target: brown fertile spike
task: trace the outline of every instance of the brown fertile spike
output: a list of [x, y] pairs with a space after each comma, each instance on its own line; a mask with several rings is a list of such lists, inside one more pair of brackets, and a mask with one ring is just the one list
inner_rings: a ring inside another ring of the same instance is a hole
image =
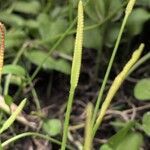
[[3, 62], [4, 56], [5, 42], [5, 29], [4, 25], [0, 22], [0, 27], [1, 39], [0, 52], [0, 77], [2, 73]]

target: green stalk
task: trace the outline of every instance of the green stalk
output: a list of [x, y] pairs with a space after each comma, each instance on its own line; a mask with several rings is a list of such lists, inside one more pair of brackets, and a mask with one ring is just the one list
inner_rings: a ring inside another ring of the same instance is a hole
[[85, 137], [84, 146], [83, 150], [91, 150], [92, 148], [92, 116], [93, 106], [90, 102], [87, 106], [86, 111], [86, 117], [85, 132]]
[[97, 114], [100, 106], [100, 102], [101, 102], [105, 87], [110, 73], [114, 59], [120, 43], [123, 32], [124, 31], [127, 20], [131, 12], [135, 2], [135, 0], [130, 0], [126, 8], [125, 15], [125, 16], [122, 23], [117, 39], [116, 44], [115, 42], [115, 47], [114, 47], [112, 55], [109, 62], [108, 68], [107, 68], [103, 82], [99, 92], [98, 99], [97, 99], [94, 111], [93, 118], [93, 125], [96, 119]]
[[80, 0], [78, 6], [78, 16], [77, 31], [75, 43], [74, 52], [73, 60], [72, 65], [71, 73], [70, 86], [71, 84], [70, 89], [69, 98], [68, 98], [66, 114], [65, 115], [64, 128], [62, 141], [61, 150], [65, 150], [66, 145], [67, 141], [68, 130], [70, 117], [71, 112], [72, 108], [73, 101], [75, 90], [77, 86], [79, 78], [80, 71], [81, 65], [82, 50], [83, 36], [83, 18], [84, 20], [83, 11], [83, 5], [81, 0]]
[[65, 116], [64, 128], [63, 133], [62, 145], [61, 150], [65, 150], [66, 145], [67, 141], [68, 132], [69, 124], [70, 116], [72, 108], [73, 101], [75, 90], [76, 89], [71, 88], [69, 94], [69, 96], [67, 104], [67, 108]]
[[[57, 140], [46, 135], [41, 134], [34, 132], [25, 132], [27, 133], [22, 133], [11, 138], [2, 143], [1, 145], [3, 148], [7, 146], [11, 143], [16, 141], [22, 138], [24, 138], [28, 136], [33, 136], [45, 139], [51, 142], [56, 144], [61, 145], [61, 142]], [[73, 150], [73, 148], [69, 146], [67, 146], [67, 149], [69, 150]]]

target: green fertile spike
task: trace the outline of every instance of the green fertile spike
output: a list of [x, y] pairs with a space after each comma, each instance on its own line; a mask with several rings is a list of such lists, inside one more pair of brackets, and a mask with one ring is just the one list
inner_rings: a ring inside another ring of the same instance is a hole
[[132, 11], [134, 5], [136, 1], [137, 0], [129, 0], [129, 3], [127, 4], [126, 11], [125, 10], [126, 15], [129, 15]]
[[68, 133], [68, 129], [70, 117], [71, 112], [72, 108], [73, 101], [75, 90], [77, 86], [79, 78], [80, 69], [81, 65], [82, 48], [83, 36], [83, 5], [81, 0], [79, 1], [78, 10], [78, 15], [77, 32], [76, 39], [75, 43], [74, 54], [72, 65], [71, 76], [70, 84], [71, 84], [69, 95], [68, 101], [67, 104], [67, 108], [65, 116], [64, 126], [63, 135], [62, 141], [61, 150], [65, 150], [66, 146]]
[[77, 84], [78, 84], [79, 76], [81, 65], [82, 48], [83, 38], [83, 23], [84, 19], [83, 14], [83, 6], [82, 1], [80, 1], [78, 7], [78, 17], [77, 32], [75, 43], [74, 52], [73, 60], [72, 64], [71, 77], [71, 86], [75, 88], [76, 88]]
[[125, 79], [128, 73], [132, 67], [136, 62], [139, 58], [144, 48], [144, 44], [141, 44], [138, 49], [134, 52], [131, 58], [128, 62], [123, 69], [121, 73], [118, 74], [110, 88], [106, 97], [106, 98], [103, 103], [101, 108], [100, 113], [96, 121], [96, 124], [94, 125], [93, 134], [95, 135], [96, 132], [99, 126], [100, 125], [105, 114], [107, 109], [109, 106], [112, 99], [116, 93], [117, 91], [118, 90]]

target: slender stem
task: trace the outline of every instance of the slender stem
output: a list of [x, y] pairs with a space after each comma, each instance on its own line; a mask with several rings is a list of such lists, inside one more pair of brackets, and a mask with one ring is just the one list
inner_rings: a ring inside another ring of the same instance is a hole
[[67, 141], [68, 130], [70, 117], [71, 112], [72, 108], [73, 99], [74, 97], [75, 89], [71, 87], [70, 89], [69, 96], [67, 104], [67, 108], [65, 116], [64, 128], [62, 141], [61, 150], [65, 150], [66, 145]]
[[33, 88], [31, 90], [34, 100], [36, 106], [37, 112], [41, 113], [41, 107], [39, 99], [35, 89], [32, 82], [30, 77], [28, 73], [27, 72], [28, 81], [31, 87], [32, 85]]
[[112, 55], [109, 62], [108, 68], [107, 68], [103, 82], [99, 92], [98, 99], [97, 99], [94, 111], [93, 118], [93, 125], [96, 119], [97, 114], [99, 109], [100, 103], [101, 102], [105, 87], [110, 73], [114, 59], [119, 46], [120, 41], [125, 27], [128, 17], [128, 15], [125, 15], [124, 20], [123, 18], [123, 22], [120, 29], [119, 34], [117, 38], [117, 40], [114, 48], [113, 51]]
[[86, 117], [85, 132], [85, 137], [84, 146], [83, 150], [91, 150], [92, 148], [92, 120], [93, 106], [90, 102], [87, 106], [86, 111]]
[[[45, 139], [52, 142], [53, 143], [57, 143], [55, 144], [61, 145], [61, 142], [57, 140], [46, 135], [41, 134], [34, 132], [25, 132], [27, 133], [22, 133], [11, 138], [2, 143], [1, 146], [4, 148], [5, 147], [11, 143], [16, 141], [22, 138], [29, 136], [33, 136]], [[66, 147], [70, 150], [73, 150], [73, 148], [69, 146]]]

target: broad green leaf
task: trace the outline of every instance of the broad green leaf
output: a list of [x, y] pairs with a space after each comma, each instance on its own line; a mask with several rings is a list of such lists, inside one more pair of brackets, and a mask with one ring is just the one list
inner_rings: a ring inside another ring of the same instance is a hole
[[51, 136], [55, 136], [61, 133], [61, 127], [62, 129], [61, 121], [58, 119], [51, 119], [44, 121], [44, 122], [42, 127], [45, 132]]
[[50, 43], [51, 41], [51, 43], [55, 42], [55, 38], [54, 37], [58, 35], [63, 33], [66, 30], [67, 26], [67, 21], [64, 19], [60, 19], [60, 18], [56, 20], [51, 20], [51, 18], [46, 14], [43, 13], [38, 16], [39, 28], [39, 32], [43, 40], [44, 41]]
[[57, 48], [58, 50], [59, 51], [60, 51], [67, 54], [72, 55], [73, 50], [74, 46], [74, 37], [73, 36], [69, 36], [65, 38], [64, 39]]
[[19, 29], [15, 30], [11, 30], [6, 32], [6, 36], [5, 40], [6, 38], [5, 42], [6, 48], [11, 48], [20, 46], [24, 41], [26, 36], [25, 32], [24, 32], [21, 30], [17, 30]]
[[[110, 0], [89, 0], [86, 5], [85, 10], [85, 11], [91, 20], [99, 23], [109, 15], [113, 14], [111, 13], [117, 10], [119, 9], [117, 8], [121, 8], [122, 3], [121, 0], [112, 0], [114, 1]], [[123, 12], [121, 11], [117, 12], [119, 13]]]
[[93, 0], [89, 0], [85, 8], [85, 12], [89, 17], [92, 21], [96, 22], [100, 22], [102, 20], [99, 20], [99, 19], [96, 12], [95, 7], [96, 6], [94, 1]]
[[[26, 52], [25, 56], [33, 63], [37, 65], [41, 65], [42, 62], [43, 64], [42, 66], [44, 69], [48, 69], [50, 70], [55, 69], [53, 70], [59, 71], [66, 74], [70, 74], [71, 68], [71, 66], [69, 62], [63, 59], [55, 59], [51, 57], [52, 56], [47, 57], [47, 53], [41, 51], [35, 50], [34, 51]], [[43, 62], [45, 59], [46, 57], [47, 59], [44, 63]]]
[[150, 14], [147, 10], [146, 12], [146, 9], [141, 8], [137, 8], [136, 10], [135, 8], [131, 14], [128, 19], [127, 23], [126, 27], [127, 25], [127, 31], [129, 35], [130, 33], [130, 36], [134, 36], [140, 33], [142, 30], [144, 24], [149, 18], [150, 20]]
[[[94, 48], [98, 49], [102, 43], [101, 44], [102, 38], [103, 38], [101, 34], [101, 30], [99, 28], [95, 28], [90, 30], [84, 31], [83, 44], [83, 46], [87, 48]], [[86, 20], [85, 22], [85, 26], [90, 25], [92, 24], [90, 20]]]
[[144, 6], [148, 8], [150, 7], [150, 1], [148, 0], [137, 0], [137, 4]]
[[118, 143], [115, 148], [111, 148], [108, 144], [105, 144], [101, 146], [100, 150], [140, 150], [141, 147], [143, 143], [143, 136], [139, 133], [135, 133], [134, 132], [126, 134], [126, 136], [118, 142]]
[[119, 144], [115, 150], [140, 150], [142, 145], [143, 145], [143, 138], [142, 134], [138, 133], [133, 133], [135, 132], [131, 133], [127, 133], [129, 134], [127, 135], [126, 136]]
[[5, 121], [0, 130], [0, 134], [1, 134], [11, 126], [16, 119], [19, 114], [20, 114], [24, 107], [26, 103], [26, 99], [22, 100], [21, 102], [17, 108], [14, 112], [12, 112], [11, 116]]
[[124, 127], [124, 128], [120, 129], [120, 131], [119, 131], [108, 140], [108, 144], [111, 148], [116, 149], [118, 145], [125, 137], [129, 132], [129, 130], [133, 127], [134, 123], [135, 122], [131, 122], [127, 123]]
[[13, 101], [13, 98], [9, 95], [5, 95], [4, 98], [5, 102], [9, 107], [12, 103]]
[[[114, 1], [110, 0], [105, 0], [105, 7], [107, 15], [111, 15], [112, 13], [113, 12], [114, 12], [120, 8], [121, 8], [122, 5], [122, 2], [124, 1], [120, 0], [112, 0]], [[121, 14], [122, 13], [122, 9], [119, 10], [121, 11], [118, 11], [118, 14]]]
[[115, 24], [112, 24], [108, 25], [107, 34], [104, 36], [106, 36], [105, 40], [106, 38], [105, 43], [108, 47], [110, 47], [114, 46], [114, 44], [117, 38], [120, 28], [120, 23], [118, 24], [119, 23]]
[[34, 29], [38, 29], [39, 25], [37, 21], [32, 19], [28, 19], [30, 20], [26, 20], [26, 27]]
[[33, 1], [24, 2], [26, 1], [16, 1], [13, 6], [13, 9], [18, 12], [29, 14], [37, 14], [39, 11], [41, 6], [40, 5], [39, 1], [31, 0]]
[[20, 76], [25, 76], [25, 72], [24, 68], [18, 65], [8, 64], [10, 65], [4, 65], [2, 72], [2, 74], [12, 74]]
[[23, 82], [24, 84], [23, 79], [23, 78], [19, 76], [13, 75], [11, 75], [10, 82], [12, 84], [19, 86], [23, 86]]
[[150, 78], [147, 78], [140, 80], [136, 85], [134, 89], [134, 95], [137, 99], [142, 101], [146, 100], [150, 100]]
[[25, 24], [25, 20], [21, 17], [19, 15], [7, 13], [8, 12], [0, 12], [0, 20], [6, 24], [7, 24], [11, 26], [16, 26], [14, 27], [19, 26], [24, 26]]
[[148, 112], [144, 114], [142, 121], [142, 127], [145, 133], [149, 136], [150, 136], [150, 112]]
[[100, 148], [99, 150], [114, 150], [107, 144], [103, 144]]

